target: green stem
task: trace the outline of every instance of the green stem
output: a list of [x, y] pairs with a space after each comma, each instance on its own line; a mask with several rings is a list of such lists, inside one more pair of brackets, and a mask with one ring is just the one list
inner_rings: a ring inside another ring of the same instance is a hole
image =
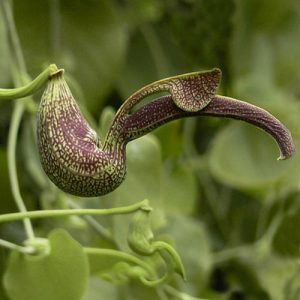
[[[17, 137], [18, 131], [24, 110], [25, 106], [26, 105], [22, 102], [15, 103], [15, 104], [11, 120], [8, 137], [8, 165], [9, 175], [11, 183], [12, 192], [17, 206], [22, 213], [27, 211], [21, 195], [20, 191], [17, 177], [16, 160], [16, 147]], [[24, 77], [26, 73], [26, 67], [21, 48], [20, 43], [14, 21], [11, 6], [8, 0], [1, 1], [3, 14], [6, 25], [8, 32], [9, 41], [11, 50], [13, 54], [11, 60], [16, 67], [17, 72], [14, 77], [15, 84], [26, 84]], [[29, 239], [34, 239], [34, 233], [32, 225], [30, 219], [24, 219], [25, 230]]]
[[4, 17], [7, 27], [11, 44], [11, 49], [14, 55], [13, 55], [19, 70], [25, 71], [23, 75], [26, 73], [26, 67], [25, 62], [22, 51], [15, 24], [11, 7], [10, 2], [9, 0], [4, 0], [2, 1], [3, 13]]
[[0, 222], [6, 222], [20, 220], [29, 218], [31, 219], [40, 218], [57, 217], [61, 217], [75, 215], [79, 216], [82, 215], [106, 215], [104, 216], [119, 214], [128, 214], [136, 211], [142, 209], [149, 209], [148, 200], [144, 200], [129, 206], [106, 209], [72, 209], [52, 210], [30, 211], [25, 211], [23, 212], [0, 215]]
[[[117, 246], [115, 240], [114, 240], [112, 235], [108, 229], [107, 229], [96, 220], [96, 219], [89, 215], [85, 215], [87, 216], [82, 216], [83, 219], [99, 234], [105, 239], [111, 243], [115, 246]], [[70, 208], [75, 209], [80, 209], [81, 207], [72, 200], [68, 198], [67, 202]]]
[[[152, 267], [142, 260], [136, 257], [131, 254], [112, 249], [108, 249], [90, 248], [86, 247], [88, 248], [84, 248], [85, 253], [89, 255], [98, 255], [105, 258], [106, 257], [114, 257], [119, 259], [124, 262], [130, 263], [141, 267], [142, 269], [146, 270], [150, 277], [154, 278], [158, 277], [155, 271]], [[168, 276], [167, 277], [167, 274], [162, 277], [154, 280], [148, 279], [142, 276], [138, 278], [146, 285], [150, 287], [153, 287], [165, 282]]]
[[25, 97], [31, 95], [41, 88], [48, 80], [50, 76], [60, 72], [62, 72], [62, 70], [58, 70], [58, 69], [55, 64], [52, 64], [49, 66], [39, 75], [32, 81], [26, 85], [18, 88], [10, 89], [0, 89], [0, 100], [13, 100]]
[[163, 250], [167, 251], [172, 258], [175, 265], [175, 269], [182, 277], [185, 281], [187, 280], [185, 270], [180, 257], [173, 247], [167, 243], [162, 241], [156, 241], [152, 243], [152, 245], [155, 249], [156, 250], [160, 251]]
[[15, 250], [25, 254], [30, 254], [34, 253], [34, 248], [30, 247], [24, 247], [10, 242], [2, 239], [0, 239], [0, 246], [11, 250]]
[[98, 255], [104, 257], [112, 257], [118, 258], [123, 261], [136, 265], [140, 266], [148, 272], [150, 276], [154, 276], [156, 275], [154, 270], [146, 263], [142, 260], [128, 253], [112, 249], [92, 248], [88, 247], [84, 247], [84, 250], [86, 254], [91, 255]]
[[[11, 185], [12, 193], [15, 200], [17, 206], [21, 214], [27, 212], [26, 207], [24, 203], [21, 195], [17, 176], [16, 159], [15, 160], [16, 154], [16, 148], [17, 136], [19, 127], [22, 117], [24, 110], [24, 106], [22, 102], [17, 102], [15, 106], [11, 120], [9, 132], [8, 137], [8, 147], [7, 151], [8, 159], [8, 168]], [[24, 222], [25, 229], [29, 239], [34, 239], [34, 234], [31, 222], [26, 216]]]
[[198, 298], [190, 296], [177, 290], [171, 286], [169, 285], [165, 285], [164, 288], [165, 291], [170, 295], [175, 298], [185, 300], [183, 299], [196, 300], [207, 300], [209, 299]]

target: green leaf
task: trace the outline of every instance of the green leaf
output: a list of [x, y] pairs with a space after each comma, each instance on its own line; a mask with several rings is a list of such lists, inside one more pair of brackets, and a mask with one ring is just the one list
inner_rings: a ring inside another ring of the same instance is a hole
[[104, 274], [110, 272], [114, 267], [116, 265], [121, 262], [126, 262], [127, 264], [136, 265], [136, 261], [134, 256], [123, 252], [111, 249], [106, 249], [88, 248], [87, 254], [88, 254], [89, 263], [90, 267], [90, 272], [92, 275], [95, 274]]
[[[3, 248], [1, 248], [0, 251], [0, 278], [2, 278], [5, 269], [7, 256], [7, 251]], [[8, 300], [7, 294], [5, 290], [3, 284], [0, 284], [0, 299], [3, 300]]]
[[[300, 157], [296, 155], [290, 159], [285, 161], [277, 161], [276, 158], [280, 155], [277, 146], [273, 139], [265, 132], [245, 123], [233, 121], [234, 122], [218, 133], [212, 145], [209, 157], [209, 166], [212, 173], [217, 179], [224, 183], [239, 189], [244, 189], [266, 191], [271, 188], [280, 183], [280, 190], [291, 190], [297, 187], [300, 177], [298, 165], [300, 161]], [[300, 108], [299, 104], [291, 101], [287, 105], [280, 101], [273, 101], [260, 105], [273, 114], [287, 126], [291, 132], [297, 149], [300, 144], [300, 133], [298, 123]]]
[[272, 245], [276, 252], [283, 256], [292, 257], [300, 257], [300, 231], [297, 229], [300, 224], [300, 209], [298, 208], [297, 210], [291, 213], [286, 214], [283, 218], [274, 236]]
[[262, 284], [259, 275], [257, 271], [257, 267], [251, 259], [251, 253], [245, 260], [237, 258], [231, 259], [217, 266], [213, 273], [211, 281], [215, 287], [221, 291], [225, 292], [229, 296], [223, 299], [239, 299], [240, 296], [242, 299], [257, 300], [255, 299], [264, 300], [274, 299], [270, 298], [268, 293], [265, 288]]
[[116, 78], [123, 63], [126, 45], [126, 37], [120, 15], [113, 2], [108, 0], [98, 1], [88, 1], [70, 0], [57, 2], [47, 1], [48, 5], [39, 1], [26, 2], [18, 0], [14, 4], [16, 22], [24, 52], [31, 69], [39, 69], [43, 63], [48, 63], [50, 59], [55, 61], [59, 67], [65, 68], [67, 72], [72, 73], [82, 88], [86, 101], [86, 105], [93, 113], [100, 108], [104, 98], [110, 91], [113, 82]]
[[174, 247], [182, 260], [184, 268], [185, 268], [188, 281], [188, 285], [182, 285], [183, 290], [193, 283], [199, 288], [204, 285], [212, 265], [209, 242], [203, 227], [201, 223], [189, 217], [184, 216], [177, 214], [179, 215], [174, 215], [168, 219], [168, 225], [162, 232], [163, 234], [167, 234], [167, 238], [173, 241]]
[[[135, 91], [139, 89], [145, 85], [158, 80], [158, 67], [155, 63], [155, 58], [151, 54], [151, 50], [145, 39], [141, 34], [138, 34], [133, 36], [128, 53], [127, 62], [118, 79], [118, 91], [124, 100], [128, 97]], [[162, 76], [169, 75], [171, 74], [165, 74], [164, 70], [164, 74], [159, 74]]]
[[276, 161], [277, 150], [276, 146], [272, 140], [267, 138], [264, 133], [249, 125], [241, 124], [232, 124], [220, 132], [214, 142], [209, 158], [210, 168], [212, 172], [219, 180], [238, 188], [256, 188], [263, 187], [274, 184], [286, 171], [286, 163], [281, 164]]
[[10, 74], [10, 57], [9, 46], [7, 41], [6, 28], [3, 16], [2, 11], [0, 11], [0, 71], [1, 69], [0, 78], [0, 86], [2, 87], [8, 84], [9, 81], [11, 77]]
[[300, 295], [300, 272], [299, 265], [295, 272], [291, 275], [285, 286], [284, 291], [284, 298], [290, 300], [295, 300], [299, 299]]
[[80, 300], [86, 288], [88, 275], [88, 263], [87, 258], [81, 246], [64, 230], [59, 229], [52, 231], [49, 235], [50, 253], [36, 256], [24, 255], [17, 252], [12, 252], [10, 256], [7, 269], [4, 278], [4, 286], [11, 300], [54, 300]]
[[154, 236], [151, 228], [150, 215], [150, 211], [139, 210], [141, 211], [136, 212], [132, 218], [129, 228], [129, 231], [127, 237], [128, 243], [132, 250], [141, 255], [149, 255], [153, 254], [154, 250], [152, 243]]
[[1, 195], [0, 208], [1, 214], [12, 212], [16, 210], [16, 208], [14, 200], [12, 195], [9, 177], [8, 170], [7, 153], [3, 147], [0, 147], [0, 163], [1, 167], [0, 178], [0, 185]]
[[45, 173], [42, 168], [39, 156], [36, 139], [36, 115], [26, 119], [24, 122], [21, 140], [22, 144], [21, 151], [22, 149], [22, 159], [24, 163], [26, 174], [27, 177], [29, 173], [30, 180], [29, 181], [36, 190], [38, 186], [41, 189], [46, 187], [49, 185], [49, 181]]
[[102, 280], [97, 277], [90, 277], [88, 287], [85, 294], [83, 298], [83, 300], [115, 300], [119, 299], [118, 290], [114, 284], [110, 283]]
[[[117, 190], [104, 197], [114, 203], [114, 206], [122, 206], [135, 203], [144, 199], [148, 199], [150, 204], [153, 209], [151, 218], [154, 231], [164, 225], [164, 211], [162, 210], [161, 193], [162, 184], [161, 177], [161, 152], [160, 145], [154, 135], [148, 135], [127, 144], [127, 176], [125, 180]], [[113, 223], [114, 237], [117, 242], [122, 248], [122, 250], [129, 250], [127, 243], [127, 238], [128, 227], [132, 217], [132, 215], [128, 216], [117, 216], [113, 217]]]
[[260, 285], [267, 291], [269, 295], [269, 299], [276, 300], [280, 300], [284, 299], [289, 300], [293, 300], [285, 297], [288, 287], [291, 283], [291, 278], [295, 275], [299, 268], [297, 260], [293, 259], [288, 260], [286, 259], [281, 259], [275, 256], [270, 254], [262, 260], [256, 259], [253, 262], [253, 266], [256, 270], [256, 271]]
[[184, 163], [179, 161], [174, 163], [170, 169], [163, 168], [163, 182], [162, 195], [164, 208], [167, 213], [180, 213], [185, 215], [189, 215], [193, 213], [195, 209], [198, 195], [197, 190], [197, 181], [195, 175], [191, 169]]

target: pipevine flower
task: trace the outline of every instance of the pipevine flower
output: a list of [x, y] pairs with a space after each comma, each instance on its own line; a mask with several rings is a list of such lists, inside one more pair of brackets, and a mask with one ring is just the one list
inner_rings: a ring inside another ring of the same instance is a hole
[[[295, 151], [291, 134], [283, 124], [268, 112], [258, 107], [239, 100], [215, 94], [220, 82], [221, 72], [218, 68], [205, 72], [196, 72], [163, 79], [147, 85], [130, 96], [119, 109], [114, 118], [104, 141], [100, 141], [96, 133], [85, 120], [64, 78], [62, 70], [55, 72], [50, 76], [47, 87], [42, 97], [38, 114], [38, 145], [42, 165], [49, 178], [61, 189], [71, 194], [87, 197], [104, 195], [116, 189], [124, 180], [126, 173], [126, 147], [127, 143], [148, 133], [160, 126], [174, 120], [187, 117], [210, 116], [231, 118], [245, 121], [262, 129], [271, 135], [278, 144], [280, 152], [279, 160], [289, 158]], [[170, 95], [160, 97], [136, 110], [132, 109], [145, 98], [158, 92], [166, 92]]]

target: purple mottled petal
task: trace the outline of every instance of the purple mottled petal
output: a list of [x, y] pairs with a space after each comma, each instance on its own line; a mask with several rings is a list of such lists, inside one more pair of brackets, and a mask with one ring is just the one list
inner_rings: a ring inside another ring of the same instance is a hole
[[221, 96], [215, 96], [209, 104], [199, 112], [186, 112], [177, 107], [170, 96], [164, 96], [146, 105], [128, 117], [124, 123], [124, 133], [129, 141], [137, 138], [170, 121], [186, 117], [199, 116], [213, 116], [231, 118], [245, 121], [258, 127], [269, 133], [276, 141], [280, 150], [280, 155], [279, 159], [286, 159], [293, 155], [295, 148], [291, 135], [287, 128], [277, 119], [265, 110], [245, 102], [240, 101], [232, 98]]

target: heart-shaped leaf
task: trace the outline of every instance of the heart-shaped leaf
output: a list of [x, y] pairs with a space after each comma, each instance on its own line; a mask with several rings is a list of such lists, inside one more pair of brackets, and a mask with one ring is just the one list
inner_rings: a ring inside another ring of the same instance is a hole
[[48, 237], [50, 248], [49, 254], [35, 255], [25, 255], [18, 252], [12, 252], [9, 260], [7, 269], [4, 278], [4, 286], [11, 300], [79, 300], [81, 299], [87, 285], [88, 271], [88, 262], [87, 257], [82, 248], [66, 231], [59, 229], [51, 232]]

